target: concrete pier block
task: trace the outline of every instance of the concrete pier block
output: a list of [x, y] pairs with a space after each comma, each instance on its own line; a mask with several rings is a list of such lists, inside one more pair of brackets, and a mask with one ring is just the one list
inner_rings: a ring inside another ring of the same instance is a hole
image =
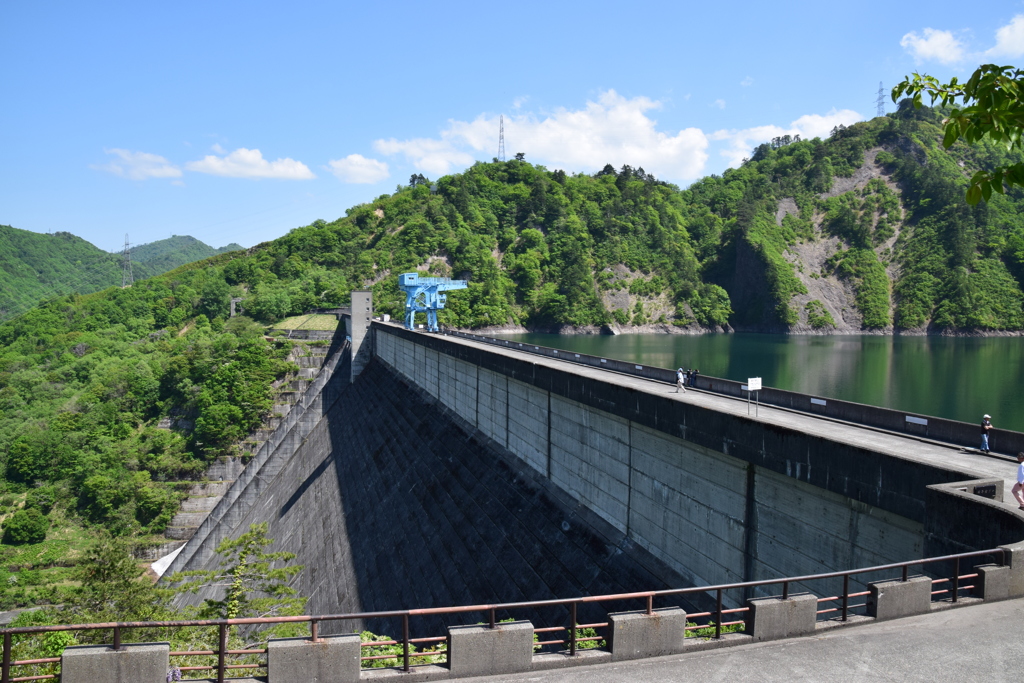
[[610, 628], [609, 642], [613, 661], [617, 661], [674, 654], [682, 652], [684, 645], [686, 622], [686, 612], [679, 608], [656, 609], [651, 616], [644, 611], [635, 611], [609, 614]]
[[1009, 582], [1011, 574], [1010, 566], [987, 564], [975, 566], [978, 576], [974, 581], [973, 594], [987, 601], [1003, 600], [1009, 598]]
[[356, 634], [323, 637], [315, 644], [310, 638], [295, 638], [271, 639], [268, 644], [268, 680], [274, 683], [357, 683], [360, 678], [360, 659], [361, 653], [360, 636]]
[[1007, 563], [1010, 568], [1008, 580], [1008, 598], [1015, 598], [1024, 596], [1024, 542], [1019, 542], [1014, 544], [1001, 546], [999, 547], [1007, 551], [1008, 559]]
[[868, 583], [870, 593], [867, 598], [867, 614], [879, 620], [892, 619], [926, 613], [930, 611], [932, 580], [925, 576], [914, 576], [905, 581], [896, 580]]
[[815, 631], [817, 616], [817, 597], [808, 593], [800, 593], [784, 599], [777, 597], [750, 599], [746, 602], [750, 608], [746, 622], [746, 631], [756, 641], [766, 641], [810, 634]]
[[169, 667], [169, 642], [140, 644], [122, 644], [121, 649], [115, 651], [109, 646], [73, 646], [65, 649], [61, 658], [61, 680], [65, 683], [164, 683]]
[[448, 654], [449, 666], [452, 678], [506, 674], [531, 670], [533, 654], [533, 624], [528, 621], [498, 623], [494, 629], [481, 625], [448, 627]]

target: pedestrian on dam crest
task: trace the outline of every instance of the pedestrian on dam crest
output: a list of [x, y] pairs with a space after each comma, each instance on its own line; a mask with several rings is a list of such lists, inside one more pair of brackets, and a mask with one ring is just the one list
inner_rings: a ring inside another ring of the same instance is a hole
[[677, 388], [676, 393], [682, 392], [686, 393], [685, 383], [686, 375], [681, 367], [677, 369], [676, 376], [676, 384]]
[[1019, 505], [1019, 509], [1024, 510], [1024, 451], [1017, 453], [1018, 468], [1017, 473], [1016, 482], [1012, 489], [1012, 493]]
[[990, 452], [989, 445], [989, 433], [992, 428], [991, 420], [991, 416], [985, 413], [981, 425], [981, 445], [980, 450], [984, 453], [988, 454]]

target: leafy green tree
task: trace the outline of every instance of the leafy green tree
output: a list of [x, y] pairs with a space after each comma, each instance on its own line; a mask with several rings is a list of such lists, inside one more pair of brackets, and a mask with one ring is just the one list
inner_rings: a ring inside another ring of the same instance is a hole
[[274, 541], [266, 536], [268, 524], [251, 524], [250, 530], [236, 539], [226, 539], [217, 548], [217, 553], [224, 557], [217, 569], [185, 572], [171, 576], [170, 582], [179, 584], [179, 590], [194, 592], [204, 588], [215, 588], [224, 596], [219, 599], [206, 598], [199, 612], [203, 618], [237, 618], [300, 615], [307, 598], [298, 596], [297, 591], [288, 585], [289, 581], [302, 570], [304, 566], [287, 564], [296, 556], [289, 552], [270, 552], [266, 550]]
[[41, 543], [45, 538], [50, 525], [49, 519], [37, 508], [17, 510], [6, 522], [3, 526], [3, 532], [2, 543], [9, 545], [19, 545]]
[[172, 592], [158, 587], [146, 578], [137, 561], [131, 556], [129, 541], [105, 534], [87, 553], [80, 567], [78, 577], [82, 585], [64, 608], [74, 613], [76, 619], [93, 622], [158, 620], [166, 616], [167, 606]]
[[[951, 107], [943, 124], [944, 133], [942, 144], [947, 150], [959, 139], [971, 145], [985, 139], [1004, 145], [1009, 150], [1024, 150], [1024, 71], [1011, 66], [983, 64], [963, 84], [955, 77], [945, 84], [933, 77], [916, 73], [893, 88], [891, 97], [895, 103], [905, 94], [911, 98], [915, 108], [921, 108], [923, 95], [927, 94], [933, 104], [937, 101], [943, 107]], [[968, 204], [977, 204], [982, 198], [988, 202], [993, 192], [1003, 194], [1006, 186], [1024, 186], [1024, 161], [998, 166], [991, 170], [981, 169], [972, 175], [966, 197]]]

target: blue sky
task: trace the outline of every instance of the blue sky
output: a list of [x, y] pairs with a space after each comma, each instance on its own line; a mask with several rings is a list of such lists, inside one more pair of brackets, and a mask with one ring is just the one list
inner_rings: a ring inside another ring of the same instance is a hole
[[778, 134], [826, 135], [833, 126], [873, 116], [879, 81], [887, 89], [916, 69], [941, 77], [966, 76], [981, 62], [1024, 63], [1024, 2], [1016, 0], [965, 13], [963, 3], [915, 1], [832, 5], [815, 2], [658, 2], [376, 3], [184, 2], [170, 3], [2, 3], [0, 11], [0, 223], [37, 232], [68, 230], [107, 250], [119, 250], [127, 233], [135, 244], [188, 233], [216, 247], [235, 241], [249, 247], [319, 218], [333, 221], [354, 205], [393, 191], [415, 172], [435, 178], [497, 155], [498, 115], [504, 115], [507, 157], [523, 151], [530, 162], [591, 174], [607, 164], [637, 166], [681, 186], [734, 165], [756, 145]]

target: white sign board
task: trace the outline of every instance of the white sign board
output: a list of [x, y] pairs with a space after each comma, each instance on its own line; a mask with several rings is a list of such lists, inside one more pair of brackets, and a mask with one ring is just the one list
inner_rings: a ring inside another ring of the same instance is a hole
[[754, 378], [748, 378], [747, 386], [749, 391], [756, 391], [761, 390], [762, 386], [762, 378], [758, 377]]

